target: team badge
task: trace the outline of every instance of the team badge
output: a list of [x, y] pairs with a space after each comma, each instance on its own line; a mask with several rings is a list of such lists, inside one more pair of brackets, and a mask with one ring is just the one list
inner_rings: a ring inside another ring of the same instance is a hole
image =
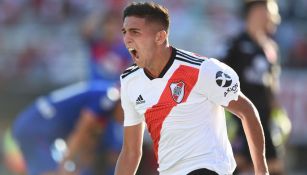
[[171, 83], [170, 88], [171, 88], [172, 96], [173, 100], [177, 103], [181, 103], [181, 102], [183, 99], [185, 91], [185, 83], [183, 81], [179, 81], [181, 82]]

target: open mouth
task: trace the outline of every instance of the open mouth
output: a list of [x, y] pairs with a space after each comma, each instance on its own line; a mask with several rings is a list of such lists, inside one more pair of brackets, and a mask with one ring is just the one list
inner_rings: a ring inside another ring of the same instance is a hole
[[138, 59], [139, 57], [137, 52], [135, 48], [130, 48], [128, 49], [131, 54], [132, 55], [134, 60]]

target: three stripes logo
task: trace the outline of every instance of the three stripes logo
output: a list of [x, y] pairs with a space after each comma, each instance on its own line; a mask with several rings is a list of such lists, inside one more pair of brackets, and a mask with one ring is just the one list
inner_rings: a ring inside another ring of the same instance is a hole
[[136, 98], [136, 102], [137, 106], [138, 104], [142, 104], [146, 102], [145, 101], [142, 96], [143, 95], [139, 95], [137, 99]]
[[175, 59], [185, 62], [195, 65], [201, 66], [199, 65], [201, 65], [203, 61], [205, 61], [204, 57], [197, 56], [197, 55], [191, 52], [188, 52], [180, 50], [176, 50], [176, 57]]

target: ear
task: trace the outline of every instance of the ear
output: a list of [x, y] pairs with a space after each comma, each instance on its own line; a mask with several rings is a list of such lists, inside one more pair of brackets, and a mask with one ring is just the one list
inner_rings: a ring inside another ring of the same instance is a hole
[[155, 40], [155, 42], [159, 45], [163, 44], [165, 42], [167, 38], [167, 32], [164, 30], [160, 30], [162, 31], [157, 32]]

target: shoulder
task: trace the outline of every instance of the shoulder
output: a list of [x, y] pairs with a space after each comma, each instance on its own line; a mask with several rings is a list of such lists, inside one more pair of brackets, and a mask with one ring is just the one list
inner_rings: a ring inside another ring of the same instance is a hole
[[213, 58], [209, 58], [206, 62], [205, 61], [203, 65], [202, 63], [201, 69], [206, 72], [215, 72], [222, 69], [222, 70], [225, 69], [229, 69], [229, 66], [226, 64], [217, 59]]
[[201, 81], [203, 81], [205, 85], [212, 85], [217, 88], [217, 85], [223, 88], [228, 87], [230, 86], [232, 82], [238, 83], [239, 85], [239, 79], [237, 74], [236, 73], [232, 68], [216, 59], [212, 58], [211, 58], [202, 65], [200, 76]]
[[200, 67], [203, 62], [207, 60], [207, 57], [203, 56], [200, 55], [189, 51], [179, 49], [175, 49], [176, 54], [175, 55], [175, 60], [177, 60], [183, 63], [183, 64], [187, 64], [194, 67]]
[[227, 45], [227, 50], [236, 49], [240, 48], [242, 45], [242, 43], [250, 42], [250, 38], [248, 34], [245, 32], [241, 32], [236, 35], [228, 39], [226, 43]]
[[[134, 64], [128, 68], [121, 74], [120, 79], [121, 89], [129, 89], [131, 88], [130, 85], [133, 85], [138, 84], [143, 82], [138, 80], [144, 79], [141, 77], [144, 75], [140, 74], [141, 69], [142, 71], [143, 69], [139, 67], [135, 64]], [[136, 86], [131, 86], [134, 87]]]
[[140, 69], [136, 64], [134, 64], [132, 65], [125, 70], [121, 75], [121, 79], [124, 79], [129, 76], [133, 74]]
[[232, 46], [237, 52], [250, 53], [254, 51], [257, 47], [257, 44], [254, 42], [249, 34], [245, 32], [244, 32], [239, 35], [235, 39], [232, 44], [234, 46]]

